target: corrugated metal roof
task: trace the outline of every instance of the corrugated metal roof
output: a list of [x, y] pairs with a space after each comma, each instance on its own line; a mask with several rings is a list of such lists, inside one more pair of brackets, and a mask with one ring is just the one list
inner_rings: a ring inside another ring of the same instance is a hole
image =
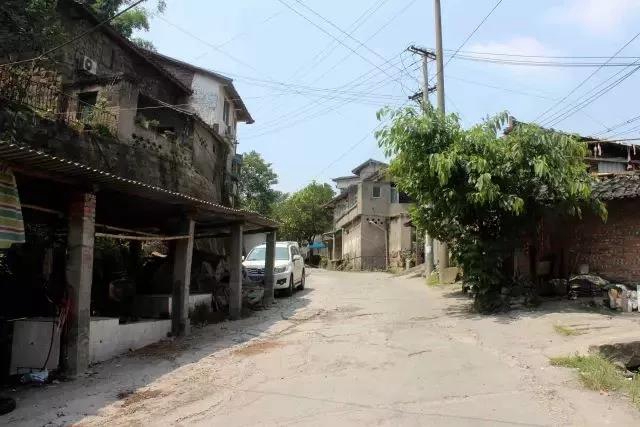
[[231, 208], [181, 193], [126, 178], [57, 156], [42, 152], [21, 144], [17, 144], [4, 141], [0, 141], [0, 159], [8, 162], [51, 173], [65, 177], [75, 178], [91, 184], [99, 184], [109, 189], [124, 193], [162, 202], [199, 208], [212, 214], [221, 214], [246, 221], [259, 226], [276, 228], [278, 223], [257, 213], [239, 209]]

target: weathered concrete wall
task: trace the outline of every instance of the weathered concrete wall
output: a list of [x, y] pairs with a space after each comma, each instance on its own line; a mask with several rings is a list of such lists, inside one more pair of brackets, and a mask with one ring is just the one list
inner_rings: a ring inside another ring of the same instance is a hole
[[149, 150], [141, 145], [120, 143], [114, 138], [99, 136], [92, 132], [83, 132], [72, 129], [64, 123], [51, 121], [31, 114], [20, 116], [20, 120], [16, 120], [12, 110], [0, 104], [0, 129], [15, 128], [17, 141], [48, 153], [55, 155], [124, 177], [218, 203], [216, 196], [219, 192], [215, 187], [214, 183], [197, 173], [190, 163], [177, 157], [162, 156]]
[[[93, 31], [60, 51], [58, 66], [62, 74], [64, 83], [75, 83], [120, 74], [136, 77], [142, 92], [171, 104], [176, 104], [185, 99], [185, 94], [163, 74], [124, 45], [102, 31]], [[74, 7], [69, 7], [65, 13], [61, 14], [63, 25], [70, 38], [83, 33], [95, 26], [86, 19], [78, 19], [80, 16]], [[78, 70], [78, 66], [85, 56], [97, 62], [97, 76], [88, 75]]]
[[[390, 202], [390, 184], [387, 182], [379, 182], [365, 181], [361, 183], [361, 188], [359, 194], [359, 206], [361, 206], [360, 211], [363, 215], [380, 215], [384, 216], [388, 215]], [[376, 198], [373, 197], [373, 187], [380, 187], [380, 197]]]
[[359, 218], [343, 228], [342, 239], [341, 258], [347, 260], [351, 260], [351, 266], [356, 269], [361, 269], [362, 235], [362, 226]]
[[[382, 216], [372, 215], [363, 215], [362, 220], [362, 249], [361, 253], [362, 261], [362, 269], [385, 269], [385, 231], [379, 228], [380, 227], [385, 227], [386, 218]], [[368, 222], [370, 221], [377, 223], [378, 227]]]
[[601, 275], [608, 279], [630, 282], [640, 282], [640, 230], [637, 213], [640, 209], [640, 200], [621, 200], [607, 202], [608, 218], [606, 223], [590, 213], [581, 221], [575, 222], [568, 237], [568, 264], [576, 266], [583, 263], [588, 264], [590, 271]]
[[404, 223], [408, 221], [409, 217], [406, 215], [403, 215], [395, 217], [389, 219], [389, 253], [391, 266], [398, 267], [404, 267], [401, 255], [403, 251], [408, 251], [412, 249], [412, 231], [411, 227], [404, 226]]

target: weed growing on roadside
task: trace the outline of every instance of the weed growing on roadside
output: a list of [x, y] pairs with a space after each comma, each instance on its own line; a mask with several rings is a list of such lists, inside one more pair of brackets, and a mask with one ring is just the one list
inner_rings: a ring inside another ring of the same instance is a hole
[[601, 391], [618, 391], [630, 397], [633, 403], [640, 408], [640, 374], [636, 374], [631, 378], [627, 378], [619, 368], [606, 358], [595, 354], [586, 356], [576, 355], [572, 356], [550, 358], [551, 365], [577, 369], [579, 373], [580, 379], [584, 386], [592, 390]]
[[561, 325], [555, 324], [554, 327], [555, 332], [561, 335], [566, 336], [575, 336], [580, 335], [583, 333], [573, 328], [568, 326]]

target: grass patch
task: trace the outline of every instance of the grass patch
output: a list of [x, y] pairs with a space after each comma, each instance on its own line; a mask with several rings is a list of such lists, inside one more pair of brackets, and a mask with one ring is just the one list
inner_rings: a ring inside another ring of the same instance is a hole
[[555, 357], [550, 359], [551, 365], [577, 369], [579, 373], [580, 379], [584, 386], [592, 390], [601, 391], [618, 391], [628, 396], [636, 406], [640, 409], [640, 374], [636, 374], [631, 378], [627, 378], [620, 369], [615, 366], [611, 361], [599, 355], [593, 354], [594, 355], [582, 356], [578, 355], [563, 357]]
[[429, 276], [425, 278], [427, 286], [437, 286], [440, 284], [439, 281], [439, 275], [437, 270], [433, 270]]
[[561, 335], [566, 336], [575, 336], [580, 335], [583, 333], [573, 328], [568, 326], [561, 325], [555, 324], [554, 327], [555, 332]]

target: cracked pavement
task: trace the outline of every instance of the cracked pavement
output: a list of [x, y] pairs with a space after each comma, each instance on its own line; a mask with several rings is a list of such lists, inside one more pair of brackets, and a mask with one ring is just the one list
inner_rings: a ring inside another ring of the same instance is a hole
[[[574, 371], [548, 366], [548, 355], [572, 353], [618, 329], [638, 328], [640, 321], [628, 316], [609, 316], [577, 310], [518, 312], [493, 316], [480, 316], [467, 312], [469, 300], [458, 295], [454, 287], [428, 288], [422, 279], [397, 277], [384, 273], [352, 273], [312, 270], [305, 289], [291, 298], [279, 298], [273, 307], [236, 322], [227, 322], [198, 329], [186, 339], [159, 347], [157, 351], [136, 352], [93, 367], [90, 374], [76, 381], [14, 392], [19, 408], [0, 419], [10, 425], [208, 425], [235, 426], [270, 425], [406, 425], [485, 426], [594, 425], [639, 425], [640, 414], [625, 398], [583, 390]], [[586, 333], [577, 337], [561, 337], [552, 331], [557, 322], [584, 325]], [[116, 396], [124, 390], [130, 390], [134, 396], [128, 402]]]

